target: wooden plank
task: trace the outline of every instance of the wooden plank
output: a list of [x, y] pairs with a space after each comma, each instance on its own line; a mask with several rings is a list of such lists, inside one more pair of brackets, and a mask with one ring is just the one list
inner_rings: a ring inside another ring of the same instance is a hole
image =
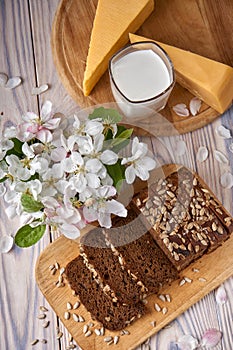
[[[149, 38], [154, 39], [189, 50], [207, 57], [226, 63], [231, 64], [231, 48], [227, 45], [218, 44], [223, 42], [222, 38], [227, 41], [231, 41], [231, 34], [230, 27], [222, 23], [217, 32], [214, 30], [213, 23], [217, 11], [215, 10], [212, 18], [210, 14], [213, 6], [208, 2], [198, 1], [193, 0], [185, 3], [180, 0], [174, 1], [156, 1], [156, 6], [155, 10], [152, 14], [139, 29], [139, 33]], [[93, 0], [89, 7], [86, 0], [82, 0], [78, 2], [73, 0], [62, 0], [56, 13], [53, 25], [52, 36], [52, 44], [54, 61], [62, 81], [67, 90], [76, 101], [83, 107], [114, 101], [111, 92], [108, 72], [106, 72], [94, 89], [90, 96], [85, 98], [82, 91], [82, 83], [86, 59], [97, 0]], [[172, 108], [175, 105], [182, 102], [188, 104], [193, 96], [185, 89], [178, 84], [176, 84], [169, 99], [168, 103], [165, 109], [159, 112], [162, 116], [170, 121], [179, 133], [183, 133], [197, 129], [213, 121], [220, 114], [203, 104], [200, 112], [195, 118], [191, 117], [181, 118], [175, 114]], [[218, 9], [223, 19], [225, 14], [233, 13], [233, 8], [229, 5], [225, 7], [219, 5]], [[144, 122], [151, 123], [150, 128], [156, 129], [158, 125], [157, 115]], [[174, 130], [167, 129], [166, 125], [161, 125], [160, 130], [160, 134], [171, 135]], [[190, 30], [191, 23], [195, 30]], [[190, 25], [190, 14], [192, 14]]]
[[60, 0], [53, 0], [37, 1], [29, 0], [30, 8], [30, 13], [32, 24], [32, 35], [34, 46], [33, 44], [35, 59], [37, 80], [38, 86], [46, 83], [50, 86], [46, 92], [39, 96], [40, 104], [41, 104], [46, 100], [50, 100], [53, 104], [55, 112], [61, 113], [67, 116], [78, 111], [80, 108], [67, 93], [58, 77], [53, 61], [50, 42], [50, 35], [53, 19]]
[[[43, 305], [49, 307], [46, 301], [39, 291], [35, 281], [34, 268], [36, 260], [40, 253], [50, 241], [48, 233], [35, 247], [27, 249], [20, 249], [15, 246], [9, 254], [0, 254], [0, 273], [1, 277], [0, 290], [0, 299], [1, 311], [0, 315], [1, 333], [1, 349], [17, 349], [22, 350], [31, 348], [30, 342], [35, 338], [42, 339], [44, 338], [49, 339], [49, 345], [53, 350], [58, 349], [58, 343], [55, 336], [55, 326], [57, 322], [57, 316], [50, 310], [47, 315], [47, 319], [51, 322], [50, 328], [44, 329], [42, 326], [42, 322], [35, 317], [40, 313], [39, 306]], [[23, 84], [13, 90], [6, 90], [0, 87], [0, 111], [1, 115], [0, 124], [1, 136], [5, 124], [11, 122], [16, 123], [20, 121], [22, 114], [31, 111], [38, 113], [37, 97], [31, 95], [32, 87], [36, 85], [34, 55], [31, 37], [31, 27], [28, 3], [28, 0], [2, 0], [0, 6], [1, 9], [0, 14], [0, 62], [1, 72], [7, 73], [9, 77], [16, 76], [21, 76], [23, 80]], [[20, 218], [9, 219], [5, 213], [6, 205], [1, 197], [0, 208], [0, 235], [9, 234], [14, 235], [22, 224]]]
[[[129, 326], [130, 336], [124, 337], [124, 344], [120, 341], [115, 349], [132, 349], [157, 332], [198, 301], [232, 275], [232, 269], [233, 257], [231, 253], [233, 246], [233, 235], [222, 246], [210, 254], [206, 254], [180, 273], [180, 279], [186, 276], [192, 279], [192, 284], [186, 283], [183, 287], [179, 286], [179, 281], [175, 281], [160, 292], [163, 294], [170, 294], [172, 299], [172, 303], [166, 303], [168, 310], [167, 314], [159, 313], [154, 309], [154, 303], [156, 302], [162, 305], [162, 303], [157, 296], [153, 295], [148, 298], [148, 305], [147, 312], [141, 319]], [[51, 278], [48, 268], [54, 261], [59, 261], [60, 265], [65, 267], [67, 263], [77, 256], [79, 252], [78, 244], [61, 236], [60, 238], [47, 247], [38, 260], [36, 268], [36, 276], [39, 287], [52, 307], [83, 350], [92, 348], [99, 349], [107, 349], [108, 345], [104, 343], [102, 338], [94, 335], [88, 338], [85, 337], [82, 331], [83, 327], [82, 323], [76, 323], [73, 319], [65, 320], [64, 316], [67, 301], [74, 302], [77, 297], [73, 297], [70, 289], [67, 285], [63, 288], [58, 288], [53, 284], [57, 277]], [[165, 165], [161, 170], [157, 169], [153, 176], [157, 176], [163, 172], [165, 177], [180, 167], [176, 165]], [[82, 305], [77, 312], [83, 316], [87, 323], [91, 321], [90, 315]], [[111, 332], [107, 331], [106, 334], [114, 336], [120, 332]], [[156, 319], [156, 326], [152, 327], [150, 323]], [[193, 267], [198, 268], [200, 273], [193, 272]], [[199, 281], [200, 277], [205, 278], [207, 282]], [[201, 179], [202, 186], [206, 187]]]

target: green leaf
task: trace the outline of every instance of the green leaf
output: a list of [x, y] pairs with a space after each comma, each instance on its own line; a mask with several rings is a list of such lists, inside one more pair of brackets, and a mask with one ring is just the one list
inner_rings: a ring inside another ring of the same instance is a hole
[[13, 154], [21, 158], [23, 155], [22, 148], [23, 142], [22, 142], [16, 138], [14, 138], [10, 139], [14, 142], [14, 147], [11, 149], [7, 151], [6, 156], [9, 155]]
[[118, 160], [118, 162], [116, 164], [112, 165], [106, 165], [106, 166], [108, 173], [113, 180], [113, 183], [117, 190], [118, 191], [120, 190], [122, 182], [125, 178], [125, 167], [122, 165], [120, 160]]
[[6, 176], [4, 177], [1, 179], [0, 178], [0, 183], [4, 182], [7, 178]]
[[42, 237], [45, 231], [46, 227], [47, 226], [43, 224], [43, 225], [32, 227], [30, 225], [26, 225], [20, 228], [17, 232], [15, 238], [15, 243], [17, 246], [25, 248], [25, 247], [29, 247], [38, 242]]
[[122, 117], [117, 110], [113, 109], [109, 109], [102, 107], [101, 107], [94, 109], [94, 111], [87, 117], [91, 120], [93, 119], [100, 118], [110, 124], [114, 123], [118, 123], [121, 121]]
[[126, 129], [123, 131], [117, 136], [112, 140], [111, 145], [111, 150], [117, 153], [122, 149], [126, 147], [129, 144], [130, 140], [129, 140], [133, 132], [133, 129]]
[[21, 196], [21, 203], [24, 210], [25, 211], [29, 213], [31, 213], [39, 211], [44, 207], [42, 203], [37, 201], [29, 194], [23, 193]]

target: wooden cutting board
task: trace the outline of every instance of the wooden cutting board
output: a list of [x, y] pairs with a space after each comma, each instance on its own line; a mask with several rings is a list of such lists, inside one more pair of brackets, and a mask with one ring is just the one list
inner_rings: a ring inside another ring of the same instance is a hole
[[[233, 16], [233, 5], [231, 0], [223, 1], [219, 0], [215, 1], [195, 0], [184, 1], [180, 0], [155, 0], [155, 10], [139, 29], [138, 34], [172, 45], [185, 49], [229, 65], [233, 65], [232, 44], [232, 29], [231, 20]], [[84, 96], [82, 90], [82, 84], [91, 31], [96, 10], [97, 0], [62, 0], [57, 10], [53, 24], [51, 42], [54, 62], [63, 83], [68, 92], [77, 102], [81, 108], [113, 101], [109, 80], [108, 72], [101, 78], [89, 97]], [[160, 114], [172, 123], [179, 133], [185, 133], [201, 127], [211, 122], [220, 114], [203, 103], [200, 113], [194, 117], [178, 117], [171, 108], [178, 103], [184, 103], [188, 105], [193, 96], [185, 89], [176, 84], [165, 109]], [[167, 129], [166, 125], [160, 131], [161, 135], [170, 135], [174, 130]], [[150, 118], [151, 127], [156, 128], [156, 117], [152, 123]], [[216, 22], [221, 24], [216, 27]]]
[[[162, 290], [160, 294], [169, 294], [171, 297], [171, 302], [163, 302], [155, 295], [148, 297], [148, 301], [146, 313], [143, 317], [126, 328], [130, 331], [130, 335], [121, 336], [117, 345], [113, 345], [115, 350], [129, 350], [133, 349], [165, 326], [232, 275], [233, 255], [233, 234], [223, 245], [213, 252], [202, 257], [183, 271], [180, 275], [180, 279], [174, 282], [169, 286]], [[90, 315], [82, 305], [76, 310], [70, 311], [84, 317], [85, 323], [76, 323], [71, 316], [70, 320], [65, 320], [64, 315], [68, 301], [73, 304], [79, 299], [71, 294], [71, 290], [66, 283], [64, 287], [58, 288], [53, 284], [58, 280], [59, 272], [52, 276], [48, 266], [58, 262], [62, 268], [79, 254], [79, 246], [77, 242], [68, 239], [62, 236], [48, 246], [42, 253], [37, 261], [36, 270], [36, 279], [40, 289], [51, 306], [80, 347], [84, 350], [106, 350], [110, 348], [104, 341], [104, 336], [98, 336], [94, 333], [89, 337], [85, 337], [83, 333], [83, 325], [92, 321]], [[166, 165], [154, 172], [154, 176], [161, 176], [162, 173], [167, 176], [177, 170], [180, 166], [173, 165]], [[157, 312], [154, 307], [155, 302], [168, 309], [167, 313]], [[179, 284], [184, 277], [190, 278], [193, 282], [180, 286]], [[112, 332], [106, 330], [105, 336], [111, 335], [112, 336], [119, 335], [120, 331]], [[95, 328], [100, 328], [100, 326], [95, 320], [94, 327], [90, 328], [93, 332]], [[194, 272], [193, 268], [199, 269], [199, 272]], [[150, 323], [156, 321], [154, 328]], [[136, 191], [141, 187], [138, 183]], [[206, 281], [198, 279], [203, 277]], [[146, 186], [142, 182], [141, 186]]]

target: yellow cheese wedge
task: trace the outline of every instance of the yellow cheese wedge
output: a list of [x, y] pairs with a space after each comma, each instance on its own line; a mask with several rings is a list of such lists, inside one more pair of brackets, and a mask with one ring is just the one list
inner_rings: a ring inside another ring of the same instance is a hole
[[109, 60], [113, 54], [128, 42], [128, 32], [135, 32], [141, 25], [154, 9], [154, 0], [99, 0], [98, 3], [92, 31], [83, 82], [83, 91], [85, 96], [89, 95], [91, 91], [108, 67]]
[[[233, 68], [229, 66], [182, 49], [181, 49], [155, 41], [158, 44], [165, 50], [173, 62], [176, 75], [176, 79], [178, 83], [187, 89], [193, 94], [203, 100], [207, 104], [219, 112], [222, 113], [231, 105], [233, 97]], [[150, 39], [132, 34], [129, 34], [131, 43], [150, 40]]]

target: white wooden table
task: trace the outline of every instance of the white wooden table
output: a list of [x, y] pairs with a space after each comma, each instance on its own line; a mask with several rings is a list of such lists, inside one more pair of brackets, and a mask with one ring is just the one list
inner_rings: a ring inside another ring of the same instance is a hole
[[[58, 4], [58, 0], [0, 0], [0, 71], [6, 73], [10, 76], [22, 76], [23, 84], [15, 89], [10, 91], [0, 88], [0, 113], [1, 129], [8, 120], [18, 121], [24, 112], [33, 111], [38, 113], [43, 102], [48, 99], [52, 101], [55, 110], [68, 115], [79, 110], [79, 106], [69, 97], [58, 78], [53, 62], [50, 45], [50, 35], [53, 17]], [[0, 350], [24, 350], [31, 349], [31, 341], [36, 338], [41, 339], [47, 339], [47, 344], [37, 343], [34, 349], [65, 350], [68, 340], [68, 333], [49, 306], [36, 285], [34, 274], [35, 263], [40, 253], [55, 237], [51, 237], [47, 234], [36, 246], [26, 249], [13, 248], [11, 252], [0, 255]], [[199, 173], [228, 210], [233, 214], [232, 202], [233, 198], [233, 190], [220, 187], [219, 176], [225, 171], [231, 171], [233, 164], [233, 155], [229, 150], [229, 145], [233, 140], [224, 140], [216, 135], [215, 128], [221, 124], [233, 131], [233, 107], [220, 118], [210, 125], [196, 131], [179, 137], [186, 142], [187, 150], [183, 156], [172, 155], [169, 149], [175, 139], [163, 138], [167, 151], [159, 155], [162, 163], [175, 162], [186, 165]], [[214, 291], [201, 300], [173, 322], [168, 328], [164, 329], [150, 339], [150, 350], [176, 350], [175, 341], [183, 334], [190, 334], [199, 339], [206, 329], [213, 328], [221, 330], [223, 334], [222, 340], [215, 349], [233, 350], [233, 278], [229, 278], [224, 284], [229, 300], [222, 306], [216, 303]], [[10, 221], [7, 217], [5, 211], [5, 204], [1, 201], [0, 214], [0, 234], [14, 234], [19, 226], [19, 219]], [[41, 304], [49, 309], [47, 317], [50, 321], [49, 327], [44, 329], [37, 317]], [[196, 151], [200, 145], [207, 146], [210, 152], [209, 157], [205, 163], [196, 162]], [[229, 165], [225, 166], [218, 163], [213, 157], [213, 149], [221, 150], [229, 159]], [[51, 86], [47, 92], [37, 97], [31, 95], [32, 87], [37, 86], [47, 82]], [[64, 334], [60, 340], [55, 339], [58, 325]], [[157, 142], [152, 139], [151, 146], [155, 153], [161, 152], [156, 148]]]

